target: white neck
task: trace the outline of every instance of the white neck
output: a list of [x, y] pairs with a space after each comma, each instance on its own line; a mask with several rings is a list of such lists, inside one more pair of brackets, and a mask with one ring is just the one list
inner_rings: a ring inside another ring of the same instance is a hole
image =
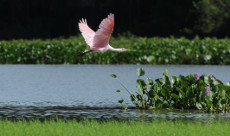
[[123, 52], [124, 50], [121, 48], [114, 48], [108, 44], [108, 50], [119, 52]]

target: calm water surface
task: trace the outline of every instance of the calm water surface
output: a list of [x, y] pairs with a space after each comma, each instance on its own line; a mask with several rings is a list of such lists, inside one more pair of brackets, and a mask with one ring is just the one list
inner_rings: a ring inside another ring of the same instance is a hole
[[186, 75], [196, 72], [203, 74], [213, 75], [224, 82], [230, 81], [230, 66], [205, 66], [183, 65], [174, 66], [170, 65], [155, 66], [147, 65], [0, 65], [0, 118], [7, 117], [19, 118], [23, 117], [28, 118], [39, 118], [59, 116], [65, 118], [80, 118], [84, 117], [93, 118], [117, 118], [148, 119], [146, 120], [159, 118], [172, 119], [180, 118], [197, 119], [205, 120], [208, 119], [230, 118], [230, 114], [206, 114], [195, 111], [167, 110], [169, 109], [162, 110], [140, 111], [133, 109], [126, 111], [122, 111], [120, 106], [117, 102], [121, 97], [115, 92], [118, 88], [122, 91], [122, 94], [126, 101], [128, 106], [133, 107], [129, 100], [129, 96], [115, 79], [110, 77], [109, 74], [116, 74], [121, 81], [134, 93], [136, 90], [136, 81], [137, 77], [136, 72], [136, 68], [143, 67], [147, 73], [143, 78], [149, 77], [153, 79], [161, 77], [164, 70], [169, 68], [170, 72], [170, 76], [174, 75], [178, 76], [179, 74]]

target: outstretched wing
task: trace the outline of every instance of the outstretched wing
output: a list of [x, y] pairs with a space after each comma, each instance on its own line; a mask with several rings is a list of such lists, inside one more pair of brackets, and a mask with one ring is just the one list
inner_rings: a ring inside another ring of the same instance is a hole
[[79, 25], [79, 29], [81, 32], [81, 33], [85, 40], [87, 44], [91, 47], [93, 43], [93, 38], [95, 34], [95, 33], [87, 24], [86, 18], [85, 21], [83, 18], [78, 25]]
[[93, 47], [101, 48], [106, 47], [109, 43], [110, 38], [113, 31], [114, 25], [114, 14], [109, 14], [107, 18], [103, 19], [103, 20], [99, 26], [99, 28], [96, 32], [93, 40]]

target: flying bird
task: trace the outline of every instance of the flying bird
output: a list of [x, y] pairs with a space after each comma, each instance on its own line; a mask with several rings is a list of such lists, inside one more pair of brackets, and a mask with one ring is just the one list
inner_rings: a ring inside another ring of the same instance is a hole
[[88, 25], [86, 19], [84, 19], [80, 20], [79, 24], [79, 29], [81, 32], [81, 33], [84, 38], [86, 43], [90, 46], [90, 49], [85, 50], [85, 51], [80, 53], [79, 55], [83, 55], [90, 52], [104, 52], [108, 50], [115, 51], [119, 52], [130, 51], [129, 49], [121, 48], [114, 48], [108, 44], [113, 31], [114, 25], [114, 14], [110, 13], [107, 18], [103, 19], [99, 26], [99, 28], [95, 33]]

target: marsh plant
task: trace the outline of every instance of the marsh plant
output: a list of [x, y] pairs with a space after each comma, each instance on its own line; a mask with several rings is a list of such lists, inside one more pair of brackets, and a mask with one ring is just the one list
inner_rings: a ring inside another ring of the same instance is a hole
[[205, 38], [201, 39], [197, 37], [192, 40], [184, 38], [176, 38], [172, 37], [166, 38], [154, 37], [150, 38], [144, 37], [139, 37], [132, 35], [126, 36], [111, 37], [111, 44], [114, 45], [114, 48], [124, 48], [131, 49], [137, 51], [124, 52], [126, 53], [118, 52], [113, 52], [109, 51], [104, 53], [89, 53], [83, 56], [79, 56], [78, 54], [88, 48], [88, 46], [85, 42], [82, 36], [76, 36], [65, 39], [65, 38], [48, 39], [44, 40], [40, 39], [26, 40], [22, 40], [0, 41], [0, 63], [3, 64], [201, 64], [199, 65], [206, 64], [214, 65], [213, 64], [230, 65], [230, 38], [221, 39], [211, 38]]
[[[137, 90], [134, 94], [130, 91], [125, 86], [117, 77], [114, 73], [110, 75], [118, 81], [130, 95], [130, 99], [135, 106], [139, 109], [165, 108], [193, 109], [197, 109], [202, 110], [208, 112], [212, 112], [216, 113], [221, 112], [230, 112], [230, 81], [225, 84], [220, 81], [213, 76], [207, 75], [201, 75], [198, 73], [191, 74], [187, 76], [180, 75], [178, 76], [172, 76], [170, 79], [168, 75], [170, 70], [165, 70], [163, 73], [163, 78], [159, 78], [154, 81], [150, 78], [144, 80], [140, 78], [146, 73], [142, 68], [138, 68], [137, 71], [138, 79], [136, 80], [137, 84]], [[121, 97], [122, 99], [118, 101], [126, 110], [127, 108], [124, 103], [124, 99]], [[120, 94], [120, 89], [116, 91]]]

